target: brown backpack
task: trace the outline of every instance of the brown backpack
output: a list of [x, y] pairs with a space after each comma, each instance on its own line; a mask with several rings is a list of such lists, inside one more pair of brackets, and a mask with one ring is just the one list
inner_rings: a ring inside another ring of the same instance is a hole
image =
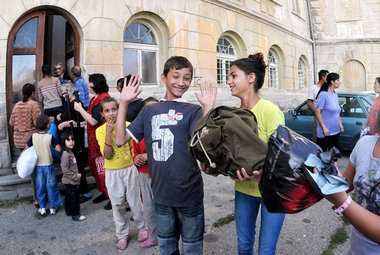
[[209, 174], [221, 174], [235, 177], [236, 170], [243, 168], [250, 174], [255, 170], [261, 170], [264, 164], [267, 151], [267, 144], [259, 138], [257, 128], [257, 123], [255, 115], [249, 110], [239, 108], [224, 106], [220, 106], [213, 109], [204, 117], [198, 122], [192, 134], [189, 144], [189, 149], [192, 155], [201, 162], [205, 163], [210, 169]]

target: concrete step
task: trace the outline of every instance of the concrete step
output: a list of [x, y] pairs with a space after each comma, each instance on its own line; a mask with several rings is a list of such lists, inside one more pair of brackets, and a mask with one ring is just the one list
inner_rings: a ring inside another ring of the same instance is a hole
[[13, 174], [15, 173], [13, 169], [11, 168], [1, 168], [0, 171], [0, 176], [4, 176]]
[[[30, 176], [24, 178], [20, 178], [17, 173], [16, 164], [14, 161], [14, 169], [8, 169], [8, 175], [1, 176], [1, 170], [0, 173], [0, 201], [10, 200], [15, 199], [23, 199], [32, 197], [32, 189], [31, 185]], [[61, 182], [62, 177], [62, 173], [58, 159], [54, 161], [53, 165], [55, 170], [60, 191], [64, 191], [64, 186]], [[85, 168], [87, 181], [90, 189], [92, 189], [96, 187], [95, 179], [90, 175], [88, 166]]]
[[[0, 201], [4, 201], [18, 199], [27, 199], [32, 198], [32, 187], [30, 183], [30, 178], [21, 179], [18, 175], [11, 175], [14, 177], [10, 178], [9, 183], [16, 183], [18, 182], [17, 178], [23, 180], [20, 182], [24, 185], [10, 185], [13, 186], [14, 190], [0, 190]], [[89, 189], [92, 189], [96, 188], [96, 183], [94, 177], [90, 176], [86, 176], [86, 178], [88, 185]], [[64, 184], [60, 182], [58, 182], [58, 187], [61, 193], [65, 190]], [[7, 182], [5, 181], [4, 180], [3, 184]]]

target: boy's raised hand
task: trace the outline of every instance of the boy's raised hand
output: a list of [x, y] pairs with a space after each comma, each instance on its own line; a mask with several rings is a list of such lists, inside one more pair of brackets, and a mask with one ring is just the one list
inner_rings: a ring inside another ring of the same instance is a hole
[[120, 102], [127, 103], [131, 102], [134, 99], [142, 92], [142, 90], [139, 86], [142, 80], [143, 79], [139, 78], [139, 75], [132, 75], [130, 80], [128, 84], [127, 85], [127, 80], [125, 77], [122, 91], [120, 95]]
[[195, 93], [198, 100], [201, 104], [203, 108], [203, 111], [204, 115], [208, 113], [207, 112], [213, 108], [215, 104], [217, 92], [217, 86], [214, 85], [210, 82], [206, 82], [208, 81], [204, 82], [201, 82], [200, 86], [201, 92], [199, 93], [200, 92]]

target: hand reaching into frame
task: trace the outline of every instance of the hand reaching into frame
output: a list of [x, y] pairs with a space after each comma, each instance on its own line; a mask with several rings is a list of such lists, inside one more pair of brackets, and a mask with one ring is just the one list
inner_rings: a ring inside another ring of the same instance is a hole
[[138, 87], [141, 83], [142, 79], [138, 77], [140, 76], [138, 75], [132, 75], [130, 80], [128, 84], [127, 85], [127, 80], [128, 79], [124, 78], [124, 82], [122, 90], [120, 96], [120, 103], [128, 103], [130, 102], [138, 96], [142, 91], [142, 89]]

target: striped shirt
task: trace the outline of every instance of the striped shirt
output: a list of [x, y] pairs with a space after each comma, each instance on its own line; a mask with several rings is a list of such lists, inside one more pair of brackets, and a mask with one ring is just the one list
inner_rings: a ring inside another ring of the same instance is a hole
[[38, 86], [37, 93], [40, 101], [43, 105], [43, 109], [48, 109], [62, 106], [62, 101], [60, 97], [60, 89], [61, 85], [59, 79], [55, 77], [47, 77], [38, 82]]

